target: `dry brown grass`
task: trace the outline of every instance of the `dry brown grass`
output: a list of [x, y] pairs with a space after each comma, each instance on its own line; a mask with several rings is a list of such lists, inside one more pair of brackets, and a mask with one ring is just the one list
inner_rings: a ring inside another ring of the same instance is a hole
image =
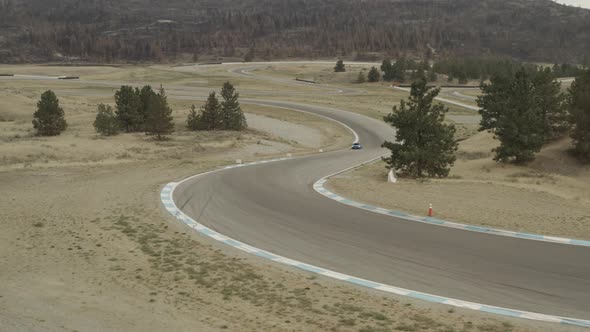
[[154, 161], [106, 166], [68, 167], [0, 172], [0, 190], [10, 193], [10, 199], [1, 201], [3, 231], [0, 235], [1, 268], [0, 304], [3, 327], [13, 328], [98, 331], [102, 330], [155, 331], [171, 328], [175, 330], [292, 331], [394, 331], [407, 328], [419, 331], [477, 331], [481, 325], [502, 331], [503, 326], [511, 326], [505, 331], [531, 331], [552, 326], [517, 321], [505, 323], [489, 316], [463, 310], [449, 312], [447, 307], [386, 295], [347, 285], [297, 270], [291, 270], [231, 249], [191, 232], [157, 204], [160, 186], [167, 181], [210, 169], [219, 164], [213, 161], [178, 166], [174, 161]]
[[[245, 112], [262, 116], [268, 122], [295, 123], [302, 136], [306, 132], [313, 131], [324, 138], [311, 146], [304, 146], [295, 141], [284, 140], [281, 136], [253, 128], [240, 133], [230, 132], [190, 132], [185, 129], [185, 122], [190, 106], [193, 102], [172, 97], [170, 100], [176, 124], [175, 131], [166, 142], [156, 142], [153, 138], [142, 133], [122, 134], [108, 138], [97, 135], [92, 126], [94, 120], [97, 104], [101, 102], [113, 104], [112, 93], [114, 89], [90, 85], [79, 86], [74, 82], [58, 82], [56, 86], [61, 105], [64, 108], [69, 127], [65, 132], [56, 137], [36, 137], [31, 122], [37, 99], [48, 83], [35, 81], [24, 81], [10, 82], [0, 81], [0, 150], [0, 169], [30, 167], [54, 167], [87, 164], [110, 164], [123, 163], [138, 160], [152, 160], [164, 157], [190, 162], [204, 153], [215, 153], [219, 158], [229, 160], [248, 157], [250, 150], [239, 151], [261, 141], [269, 144], [257, 146], [256, 157], [289, 153], [307, 153], [321, 147], [327, 150], [342, 147], [349, 133], [338, 125], [318, 118], [312, 115], [276, 108], [252, 105], [243, 105]], [[37, 73], [49, 74], [55, 67], [43, 67]], [[144, 73], [145, 68], [139, 68], [140, 73]]]
[[[413, 330], [428, 331], [471, 331], [495, 329], [502, 331], [560, 330], [559, 326], [512, 320], [507, 324], [491, 316], [389, 296], [325, 279], [300, 271], [294, 271], [220, 245], [190, 232], [159, 205], [159, 189], [167, 182], [224, 165], [238, 158], [265, 158], [288, 151], [304, 153], [313, 150], [277, 135], [255, 130], [239, 133], [218, 132], [196, 133], [182, 131], [184, 118], [192, 101], [187, 98], [170, 98], [179, 129], [168, 141], [158, 142], [140, 133], [104, 138], [96, 136], [91, 127], [97, 102], [111, 102], [113, 86], [70, 82], [23, 81], [8, 83], [0, 81], [0, 116], [9, 118], [0, 122], [0, 190], [4, 196], [0, 203], [0, 254], [0, 327], [7, 330], [154, 331], [209, 331], [222, 330], [245, 331], [379, 331]], [[138, 68], [67, 68], [36, 66], [9, 67], [30, 74], [83, 74], [97, 81], [129, 78], [139, 81], [149, 79], [199, 85], [200, 75], [170, 74]], [[61, 136], [47, 138], [33, 137], [30, 122], [36, 99], [47, 88], [56, 88], [70, 126]], [[279, 121], [291, 121], [322, 134], [321, 146], [336, 148], [349, 139], [347, 130], [314, 117], [282, 110], [245, 106], [247, 111]], [[225, 72], [214, 79], [221, 81], [230, 76]]]

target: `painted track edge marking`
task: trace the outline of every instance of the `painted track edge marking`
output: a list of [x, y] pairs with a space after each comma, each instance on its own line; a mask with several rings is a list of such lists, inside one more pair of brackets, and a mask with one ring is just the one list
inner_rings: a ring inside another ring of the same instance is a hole
[[327, 189], [324, 185], [328, 180], [331, 177], [359, 167], [375, 161], [382, 157], [378, 157], [335, 173], [325, 176], [314, 183], [313, 187], [316, 192], [328, 198], [343, 204], [380, 214], [387, 215], [404, 220], [457, 229], [487, 234], [517, 238], [525, 240], [530, 240], [577, 246], [590, 247], [590, 241], [586, 240], [566, 238], [539, 234], [511, 231], [483, 226], [464, 224], [439, 219], [430, 217], [417, 216], [401, 211], [387, 209], [380, 207], [358, 202], [341, 196]]
[[[188, 177], [178, 182], [171, 182], [164, 186], [160, 193], [161, 201], [168, 212], [194, 230], [215, 240], [246, 252], [266, 259], [338, 280], [369, 288], [416, 299], [499, 315], [552, 323], [557, 323], [590, 328], [590, 320], [578, 319], [517, 310], [443, 297], [375, 282], [322, 268], [294, 260], [254, 247], [221, 234], [197, 222], [181, 211], [174, 202], [173, 195], [177, 186], [186, 181], [208, 174], [245, 166], [260, 164], [260, 160], [248, 163], [232, 165]], [[324, 177], [314, 183], [314, 190], [319, 193], [329, 198], [334, 199], [316, 189], [316, 185], [321, 182], [323, 191], [330, 192], [322, 186], [328, 178], [383, 158], [379, 156], [359, 164], [334, 173]], [[346, 124], [322, 115], [314, 114], [336, 122], [348, 129], [354, 134], [354, 142], [358, 142], [358, 134]], [[265, 161], [265, 162], [274, 162], [293, 158], [279, 158]], [[369, 211], [377, 212], [383, 208], [373, 207], [377, 210], [370, 209]], [[356, 207], [368, 205], [354, 202]], [[288, 107], [274, 106], [287, 109], [298, 110]], [[300, 112], [315, 114], [304, 110]]]
[[[262, 258], [334, 279], [396, 295], [407, 296], [415, 299], [493, 314], [512, 317], [552, 323], [556, 323], [590, 328], [590, 320], [577, 319], [504, 308], [439, 296], [379, 283], [333, 271], [291, 259], [254, 247], [219, 233], [199, 223], [181, 211], [174, 202], [173, 195], [178, 185], [193, 178], [234, 168], [259, 164], [258, 161], [244, 164], [234, 165], [194, 175], [178, 182], [168, 183], [160, 192], [161, 202], [168, 212], [192, 229], [201, 234], [235, 248]], [[285, 160], [290, 158], [278, 158], [266, 162], [273, 162]], [[379, 157], [363, 163], [366, 164], [382, 157]], [[320, 179], [325, 181], [327, 177]]]

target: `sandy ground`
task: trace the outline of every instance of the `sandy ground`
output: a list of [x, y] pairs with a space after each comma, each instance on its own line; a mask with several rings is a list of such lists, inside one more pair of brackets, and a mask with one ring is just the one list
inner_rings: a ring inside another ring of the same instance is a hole
[[[171, 99], [177, 130], [168, 141], [157, 142], [142, 134], [125, 134], [108, 138], [96, 137], [91, 127], [97, 102], [111, 101], [112, 88], [80, 87], [72, 83], [60, 83], [60, 89], [70, 89], [59, 96], [70, 127], [59, 137], [41, 138], [32, 135], [30, 121], [36, 100], [49, 83], [25, 81], [0, 84], [0, 170], [0, 331], [217, 331], [499, 331], [576, 331], [574, 328], [505, 318], [395, 297], [329, 280], [298, 270], [291, 270], [231, 249], [192, 233], [168, 215], [159, 203], [159, 190], [168, 182], [234, 162], [238, 158], [248, 160], [268, 158], [287, 153], [309, 153], [320, 148], [333, 149], [350, 144], [350, 134], [343, 128], [315, 117], [284, 110], [244, 105], [253, 129], [240, 133], [219, 132], [197, 133], [183, 131], [183, 125], [190, 103], [186, 100]], [[96, 68], [86, 69], [88, 75], [129, 77], [134, 79], [191, 80], [200, 81], [202, 77], [160, 76], [144, 69]], [[75, 70], [34, 66], [21, 68], [31, 74], [75, 74]]]
[[433, 204], [436, 218], [465, 223], [482, 225], [505, 229], [576, 238], [590, 239], [590, 190], [587, 185], [590, 181], [590, 167], [580, 165], [564, 152], [570, 141], [566, 139], [549, 145], [538, 155], [536, 161], [526, 167], [499, 164], [492, 161], [491, 149], [496, 143], [488, 133], [480, 133], [461, 143], [458, 153], [459, 158], [448, 179], [420, 181], [405, 179], [396, 184], [386, 183], [386, 171], [384, 162], [378, 162], [343, 174], [333, 178], [328, 185], [332, 190], [346, 197], [378, 206], [409, 212], [416, 215], [426, 215], [429, 203]]

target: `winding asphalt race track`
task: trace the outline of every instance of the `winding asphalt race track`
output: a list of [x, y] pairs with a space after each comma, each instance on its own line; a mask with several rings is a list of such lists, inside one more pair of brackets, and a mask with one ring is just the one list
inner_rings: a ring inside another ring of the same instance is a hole
[[321, 107], [283, 102], [264, 101], [265, 104], [291, 108], [323, 115], [347, 124], [357, 133], [365, 149], [358, 151], [338, 151], [266, 164], [260, 164], [212, 173], [183, 182], [175, 190], [174, 201], [181, 210], [199, 222], [223, 234], [250, 245], [293, 259], [354, 276], [387, 284], [443, 296], [480, 303], [547, 314], [585, 319], [590, 319], [590, 250], [586, 247], [574, 246], [504, 237], [416, 223], [374, 213], [341, 204], [317, 194], [311, 186], [316, 180], [345, 168], [384, 154], [380, 146], [384, 139], [392, 139], [392, 129], [383, 123], [357, 114]]
[[386, 139], [393, 140], [393, 131], [386, 124], [361, 115], [323, 107], [257, 99], [243, 99], [244, 102], [284, 107], [323, 115], [346, 124], [356, 132], [365, 149], [358, 151], [345, 150], [216, 172], [185, 181], [176, 188], [174, 198], [176, 205], [195, 220], [229, 237], [279, 255], [350, 275], [386, 284], [457, 299], [497, 306], [547, 314], [590, 320], [590, 248], [584, 247], [517, 239], [436, 226], [408, 221], [351, 207], [326, 198], [313, 190], [313, 183], [325, 176], [385, 154], [380, 145]]

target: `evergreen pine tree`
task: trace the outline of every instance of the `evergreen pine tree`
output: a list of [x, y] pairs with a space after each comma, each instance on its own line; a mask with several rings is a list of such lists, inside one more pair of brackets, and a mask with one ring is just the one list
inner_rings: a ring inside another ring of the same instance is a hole
[[412, 71], [412, 79], [414, 80], [418, 80], [424, 78], [425, 78], [425, 74], [423, 70], [421, 68], [417, 68], [419, 69]]
[[494, 159], [503, 162], [513, 160], [517, 163], [523, 163], [534, 159], [534, 154], [539, 151], [544, 143], [560, 137], [568, 131], [570, 126], [568, 122], [563, 95], [560, 91], [560, 83], [556, 81], [554, 75], [550, 69], [522, 68], [511, 77], [506, 74], [494, 74], [489, 83], [480, 83], [482, 94], [478, 99], [478, 104], [482, 118], [480, 125], [480, 130], [488, 130], [494, 133], [501, 143], [500, 147], [495, 149], [496, 155]]
[[187, 129], [194, 131], [202, 129], [201, 127], [202, 123], [201, 118], [201, 113], [196, 111], [196, 108], [194, 104], [191, 107], [191, 109], [187, 118]]
[[141, 112], [142, 103], [138, 94], [131, 86], [121, 86], [121, 88], [115, 92], [116, 114], [117, 118], [126, 132], [130, 132], [140, 130], [143, 120]]
[[93, 124], [96, 132], [104, 136], [110, 136], [118, 134], [120, 128], [120, 124], [116, 117], [115, 113], [110, 105], [101, 104], [98, 105], [96, 118]]
[[406, 70], [410, 69], [414, 68], [410, 68], [409, 64], [412, 64], [404, 57], [406, 56], [401, 56], [392, 66], [392, 79], [399, 82], [403, 83], [405, 81], [406, 77]]
[[574, 145], [574, 149], [573, 151], [579, 159], [586, 162], [590, 162], [590, 69], [586, 69], [582, 74], [578, 76], [569, 88], [568, 106], [570, 114], [570, 120], [573, 127], [571, 135]]
[[477, 103], [480, 108], [479, 113], [482, 118], [480, 122], [480, 131], [487, 130], [494, 133], [498, 120], [506, 106], [508, 99], [509, 92], [511, 81], [511, 77], [496, 74], [491, 77], [490, 83], [481, 82], [480, 85], [481, 94], [477, 98]]
[[211, 92], [203, 108], [201, 115], [201, 122], [200, 129], [205, 130], [215, 130], [221, 128], [221, 104], [216, 96], [215, 92]]
[[168, 106], [167, 97], [163, 88], [160, 88], [160, 92], [152, 96], [151, 96], [148, 104], [147, 117], [145, 125], [146, 133], [153, 135], [156, 135], [158, 140], [162, 140], [163, 136], [174, 132], [174, 124], [172, 114], [172, 109]]
[[390, 72], [391, 79], [402, 83], [405, 81], [405, 72], [406, 68], [405, 67], [406, 62], [403, 58], [400, 60], [395, 62], [391, 67], [391, 74]]
[[392, 81], [393, 79], [393, 69], [392, 64], [390, 59], [384, 59], [382, 63], [380, 68], [383, 73], [383, 80], [386, 81]]
[[150, 85], [145, 85], [141, 90], [137, 89], [136, 88], [136, 93], [138, 96], [141, 103], [139, 110], [141, 120], [141, 124], [139, 124], [139, 128], [143, 126], [147, 119], [147, 111], [151, 98], [156, 95], [156, 92], [152, 89]]
[[49, 90], [44, 92], [37, 104], [37, 110], [34, 114], [33, 126], [37, 130], [37, 134], [43, 136], [57, 136], [67, 128], [67, 124], [64, 111], [59, 105], [59, 101], [53, 91]]
[[343, 60], [338, 60], [335, 67], [334, 66], [334, 71], [337, 72], [344, 72], [346, 71], [345, 66], [343, 62]]
[[239, 97], [239, 93], [236, 92], [234, 86], [229, 82], [225, 82], [220, 93], [223, 99], [221, 103], [221, 121], [220, 128], [226, 130], [243, 130], [248, 126], [243, 112], [238, 101]]
[[418, 69], [418, 67], [419, 65], [412, 59], [405, 60], [404, 58], [405, 62], [405, 67], [403, 69], [412, 71]]
[[394, 64], [402, 71], [406, 71], [408, 69], [412, 69], [408, 67], [408, 62], [405, 56], [406, 55], [399, 57], [395, 62]]
[[565, 101], [565, 96], [561, 91], [561, 83], [557, 81], [549, 68], [537, 72], [533, 80], [535, 102], [539, 109], [543, 120], [543, 135], [546, 142], [562, 137], [570, 128], [568, 120], [568, 116]]
[[368, 75], [368, 81], [371, 82], [378, 82], [380, 79], [380, 75], [379, 71], [376, 67], [372, 67], [369, 72]]
[[542, 113], [535, 97], [534, 85], [530, 74], [523, 68], [515, 74], [514, 78], [504, 93], [505, 99], [499, 101], [501, 105], [494, 105], [494, 108], [497, 112], [495, 123], [495, 137], [500, 140], [500, 146], [494, 149], [495, 153], [494, 160], [505, 162], [512, 160], [516, 163], [525, 163], [534, 159], [534, 154], [540, 150], [544, 142], [544, 129]]
[[391, 150], [391, 156], [384, 159], [389, 169], [394, 169], [405, 175], [417, 178], [427, 175], [433, 177], [447, 177], [451, 167], [456, 159], [455, 155], [457, 144], [454, 139], [455, 129], [453, 125], [444, 124], [444, 117], [448, 109], [442, 104], [433, 105], [433, 100], [441, 90], [427, 87], [426, 80], [422, 79], [412, 83], [409, 101], [402, 100], [399, 109], [396, 105], [391, 113], [383, 118], [386, 122], [396, 129], [396, 142], [384, 142], [383, 146]]

